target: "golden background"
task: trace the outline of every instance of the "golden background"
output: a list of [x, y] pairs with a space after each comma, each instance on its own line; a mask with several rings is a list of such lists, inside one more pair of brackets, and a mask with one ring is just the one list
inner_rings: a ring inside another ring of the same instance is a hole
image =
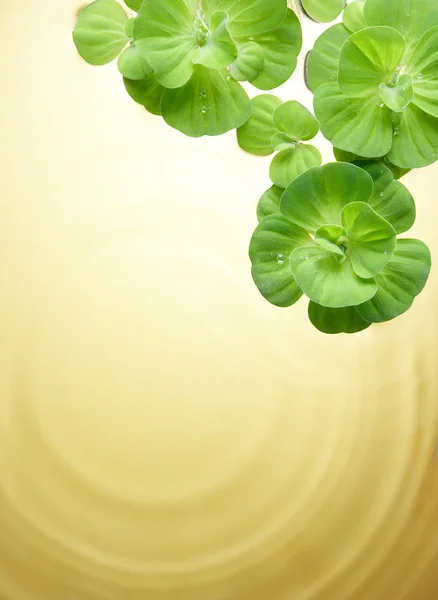
[[[426, 290], [404, 317], [353, 336], [323, 336], [308, 323], [306, 301], [286, 310], [270, 306], [258, 293], [251, 279], [247, 247], [254, 226], [256, 201], [268, 186], [269, 159], [258, 159], [239, 151], [233, 133], [214, 139], [190, 140], [131, 102], [114, 65], [92, 69], [77, 56], [70, 35], [80, 5], [77, 0], [26, 0], [16, 3], [2, 1], [0, 27], [1, 106], [0, 121], [0, 600], [433, 600], [438, 597], [438, 463], [435, 450], [438, 425], [438, 274], [434, 268]], [[438, 257], [438, 166], [410, 173], [404, 180], [417, 200], [418, 220], [411, 235], [424, 240]], [[296, 75], [278, 94], [285, 100], [294, 98], [312, 106], [302, 81], [303, 53]], [[308, 48], [322, 29], [308, 23]], [[321, 142], [327, 160], [332, 160], [329, 144]]]

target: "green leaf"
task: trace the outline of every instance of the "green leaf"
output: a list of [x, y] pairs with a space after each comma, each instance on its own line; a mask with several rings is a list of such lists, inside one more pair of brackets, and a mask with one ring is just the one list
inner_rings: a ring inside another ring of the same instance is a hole
[[156, 74], [157, 81], [165, 87], [170, 88], [178, 88], [184, 86], [191, 77], [195, 67], [192, 61], [192, 55], [197, 46], [194, 30], [193, 18], [184, 0], [147, 0], [142, 4], [134, 24], [134, 36], [137, 47], [141, 55], [152, 67]]
[[363, 163], [369, 164], [373, 164], [377, 161], [384, 162], [386, 168], [390, 170], [392, 174], [395, 179], [399, 179], [408, 173], [411, 169], [402, 169], [390, 163], [387, 157], [381, 157], [377, 158], [370, 162], [370, 158], [365, 158], [349, 152], [333, 147], [333, 152], [337, 161], [344, 162], [352, 162], [363, 168], [364, 168]]
[[336, 82], [338, 77], [339, 61], [342, 46], [351, 34], [343, 24], [338, 24], [331, 27], [322, 34], [316, 41], [313, 49], [308, 55], [306, 61], [306, 81], [310, 90], [315, 93], [319, 86], [329, 83]]
[[238, 82], [233, 80], [227, 70], [210, 70], [198, 64], [193, 75], [187, 84], [178, 89], [166, 89], [161, 104], [163, 117], [169, 125], [192, 137], [199, 137], [205, 135], [216, 136], [239, 127], [247, 121], [251, 112], [251, 103], [246, 93]]
[[302, 292], [295, 282], [289, 267], [289, 257], [292, 250], [303, 244], [311, 244], [311, 239], [305, 230], [298, 227], [280, 215], [270, 215], [261, 221], [254, 232], [250, 244], [249, 252], [252, 265], [252, 274], [254, 281], [262, 295], [270, 302], [277, 306], [284, 307], [291, 306], [302, 296]]
[[141, 80], [146, 78], [152, 71], [152, 69], [148, 63], [140, 56], [134, 43], [123, 51], [118, 60], [118, 67], [119, 71], [125, 78], [133, 80]]
[[307, 15], [317, 22], [326, 23], [333, 21], [338, 17], [344, 8], [347, 0], [301, 0], [301, 3]]
[[384, 156], [390, 151], [393, 138], [393, 128], [391, 111], [382, 104], [378, 95], [368, 98], [349, 98], [342, 93], [337, 83], [320, 86], [316, 91], [314, 101], [315, 114], [320, 123], [321, 130], [324, 136], [331, 141], [333, 145], [340, 149], [370, 158], [374, 158]]
[[415, 298], [425, 287], [431, 268], [431, 260], [430, 251], [424, 243], [418, 240], [410, 239], [402, 239], [397, 242], [396, 249], [391, 260], [385, 268], [376, 278], [378, 289], [376, 294], [372, 299], [357, 307], [358, 313], [365, 319], [372, 322], [384, 322], [398, 317], [410, 308]]
[[386, 106], [391, 110], [395, 112], [401, 112], [410, 104], [413, 99], [414, 94], [412, 82], [412, 78], [408, 75], [403, 75], [395, 86], [389, 86], [384, 83], [380, 84], [379, 91], [380, 97]]
[[362, 202], [353, 202], [344, 207], [342, 214], [342, 224], [347, 233], [350, 259], [355, 273], [363, 278], [371, 278], [377, 275], [389, 261], [394, 251], [396, 242], [396, 233], [393, 227], [373, 210], [370, 205]]
[[320, 152], [314, 146], [299, 144], [294, 147], [283, 150], [277, 154], [271, 162], [270, 171], [270, 177], [273, 183], [281, 188], [285, 188], [297, 177], [311, 168], [321, 165], [322, 159]]
[[404, 37], [407, 45], [406, 52], [406, 57], [409, 57], [417, 42], [426, 31], [432, 27], [438, 24], [438, 3], [434, 0], [367, 0], [364, 8], [364, 12], [366, 20], [370, 26], [378, 26], [380, 25], [393, 27], [399, 31]]
[[438, 26], [435, 26], [425, 33], [416, 47], [407, 67], [407, 73], [413, 76], [414, 96], [414, 103], [421, 109], [434, 117], [438, 117]]
[[332, 308], [325, 307], [310, 301], [308, 309], [308, 315], [311, 322], [319, 331], [328, 334], [338, 334], [342, 333], [351, 334], [365, 330], [372, 324], [364, 319], [358, 314], [356, 307]]
[[254, 78], [263, 70], [265, 62], [265, 55], [263, 50], [260, 45], [254, 42], [247, 42], [240, 46], [238, 52], [238, 57], [231, 67], [231, 73], [234, 79], [238, 81], [249, 81]]
[[254, 78], [250, 80], [251, 84], [262, 90], [270, 90], [278, 87], [287, 81], [291, 76], [295, 70], [297, 63], [297, 58], [302, 46], [302, 37], [301, 26], [298, 18], [292, 10], [288, 9], [286, 16], [280, 25], [273, 29], [257, 35], [253, 39], [263, 50], [265, 58], [264, 67], [262, 71]]
[[364, 11], [365, 0], [354, 0], [348, 4], [344, 11], [343, 16], [343, 24], [350, 32], [354, 33], [369, 26], [368, 25], [365, 18]]
[[202, 8], [209, 21], [213, 14], [218, 11], [224, 11], [228, 13], [230, 19], [229, 24], [229, 29], [233, 38], [240, 37], [254, 36], [258, 34], [266, 32], [280, 25], [286, 15], [287, 6], [285, 0], [240, 0], [202, 0]]
[[261, 197], [258, 203], [257, 208], [257, 218], [259, 222], [265, 217], [269, 215], [276, 214], [280, 214], [280, 202], [284, 189], [274, 185], [265, 192]]
[[284, 192], [280, 205], [281, 213], [293, 222], [311, 232], [315, 232], [318, 228], [324, 225], [342, 225], [341, 214], [344, 207], [351, 202], [369, 202], [373, 189], [373, 183], [371, 177], [362, 169], [354, 165], [346, 163], [330, 163], [321, 167], [311, 169], [293, 181]]
[[273, 115], [276, 108], [282, 104], [282, 100], [272, 95], [264, 94], [254, 97], [251, 101], [251, 115], [247, 122], [237, 130], [237, 140], [240, 148], [249, 153], [261, 156], [265, 156], [273, 153], [272, 138], [278, 131], [273, 119]]
[[220, 11], [213, 14], [211, 21], [211, 33], [207, 39], [206, 43], [195, 50], [192, 56], [193, 64], [200, 64], [211, 69], [220, 69], [229, 66], [234, 62], [238, 55], [237, 49], [230, 35], [228, 28], [228, 16], [226, 12]]
[[425, 167], [435, 162], [438, 158], [438, 119], [424, 112], [412, 103], [403, 111], [401, 121], [399, 125], [394, 131], [392, 147], [388, 155], [388, 159], [397, 166], [408, 169]]
[[404, 233], [412, 227], [415, 221], [416, 215], [416, 209], [414, 200], [408, 189], [402, 183], [395, 181], [391, 170], [383, 164], [378, 162], [365, 162], [358, 165], [372, 177], [374, 184], [374, 190], [369, 203], [373, 210], [392, 225], [397, 234]]
[[144, 79], [136, 81], [124, 78], [124, 82], [127, 92], [135, 102], [145, 107], [147, 111], [155, 115], [161, 116], [161, 103], [165, 88], [156, 81], [155, 73], [151, 72], [151, 74]]
[[121, 5], [115, 0], [96, 0], [80, 11], [73, 33], [73, 39], [78, 52], [82, 58], [90, 64], [99, 66], [107, 64], [114, 60], [128, 43], [128, 39], [125, 32], [125, 26], [127, 18]]
[[365, 302], [374, 296], [377, 290], [377, 285], [373, 279], [362, 279], [355, 273], [349, 260], [339, 261], [335, 254], [324, 249], [317, 245], [308, 245], [294, 249], [290, 256], [290, 267], [296, 282], [301, 289], [312, 301], [327, 307], [338, 308], [360, 304]]
[[319, 130], [319, 124], [315, 117], [302, 105], [298, 102], [294, 101], [288, 101], [277, 107], [273, 115], [274, 122], [278, 129], [286, 134], [295, 141], [306, 141], [315, 137]]
[[339, 238], [346, 237], [346, 232], [342, 227], [334, 225], [325, 225], [318, 229], [315, 234], [315, 242], [323, 248], [343, 258], [346, 254], [345, 247], [339, 244]]
[[143, 0], [124, 0], [126, 5], [132, 10], [136, 12], [138, 12], [142, 4]]
[[338, 80], [340, 89], [346, 96], [353, 97], [370, 96], [378, 90], [380, 84], [390, 79], [399, 65], [405, 50], [405, 43], [401, 34], [389, 27], [370, 27], [351, 35], [341, 49]]
[[126, 22], [125, 29], [125, 33], [126, 35], [129, 39], [133, 39], [133, 30], [135, 19], [136, 18], [131, 18]]

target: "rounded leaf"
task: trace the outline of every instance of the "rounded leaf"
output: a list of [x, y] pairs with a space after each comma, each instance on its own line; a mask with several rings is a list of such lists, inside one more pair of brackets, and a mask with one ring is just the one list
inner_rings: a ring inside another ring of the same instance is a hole
[[263, 50], [265, 59], [263, 70], [254, 78], [250, 80], [251, 84], [262, 90], [270, 90], [278, 87], [287, 81], [291, 76], [295, 70], [297, 63], [297, 58], [302, 46], [302, 35], [301, 26], [298, 18], [292, 10], [288, 9], [287, 13], [282, 23], [275, 28], [254, 36], [253, 41], [257, 43]]
[[254, 42], [246, 42], [238, 50], [238, 56], [234, 63], [231, 66], [231, 73], [234, 79], [238, 81], [249, 81], [254, 78], [263, 70], [265, 62], [265, 55], [260, 45]]
[[125, 32], [127, 37], [131, 39], [133, 39], [133, 30], [135, 19], [136, 18], [130, 18], [126, 23], [125, 28]]
[[292, 250], [300, 245], [311, 243], [311, 239], [307, 232], [291, 223], [281, 215], [271, 215], [263, 219], [255, 230], [250, 243], [249, 253], [252, 264], [252, 276], [260, 292], [268, 301], [277, 306], [285, 307], [293, 305], [303, 294], [295, 281], [289, 267], [289, 258]]
[[251, 115], [245, 124], [237, 129], [237, 140], [241, 149], [252, 154], [263, 156], [268, 155], [273, 153], [272, 138], [279, 131], [273, 120], [273, 115], [276, 108], [282, 104], [282, 100], [272, 95], [264, 94], [254, 97], [251, 101]]
[[421, 109], [434, 117], [438, 117], [438, 26], [435, 26], [425, 33], [416, 47], [412, 56], [409, 60], [407, 71], [413, 77], [414, 97], [414, 103]]
[[293, 222], [311, 232], [315, 232], [318, 228], [324, 225], [335, 225], [342, 226], [341, 214], [344, 207], [351, 202], [368, 202], [372, 194], [373, 188], [373, 182], [370, 176], [362, 169], [354, 165], [346, 163], [329, 163], [329, 164], [311, 169], [293, 181], [284, 192], [280, 205], [281, 213]]
[[377, 285], [373, 279], [362, 279], [355, 273], [349, 260], [340, 261], [336, 255], [317, 245], [297, 247], [290, 255], [290, 264], [292, 273], [301, 290], [313, 301], [324, 306], [335, 308], [358, 305], [365, 302], [374, 296], [377, 290]]
[[314, 47], [307, 57], [306, 62], [306, 82], [310, 90], [315, 93], [319, 86], [324, 84], [336, 82], [338, 77], [339, 61], [342, 46], [351, 34], [343, 24], [337, 24], [326, 30], [316, 41]]
[[385, 156], [391, 149], [393, 138], [393, 127], [391, 111], [381, 102], [377, 94], [368, 98], [350, 98], [344, 95], [338, 85], [338, 83], [321, 85], [315, 93], [314, 104], [315, 114], [320, 123], [321, 130], [324, 136], [331, 141], [333, 145], [340, 149], [369, 158], [374, 158]]
[[147, 0], [142, 4], [134, 24], [134, 36], [137, 47], [141, 55], [152, 67], [156, 74], [157, 81], [165, 87], [174, 89], [184, 86], [191, 77], [194, 71], [194, 65], [192, 61], [192, 54], [198, 46], [194, 32], [193, 17], [184, 0]]
[[419, 168], [427, 166], [438, 160], [438, 119], [425, 112], [412, 103], [403, 111], [401, 120], [398, 126], [394, 129], [391, 149], [388, 154], [388, 159], [395, 165], [406, 169]]
[[192, 137], [199, 137], [205, 135], [216, 136], [241, 126], [248, 120], [251, 112], [251, 103], [246, 93], [239, 83], [232, 79], [227, 70], [213, 70], [197, 65], [191, 78], [187, 84], [178, 89], [166, 89], [163, 96], [161, 108], [163, 117], [168, 124], [185, 134]]
[[438, 24], [438, 3], [434, 0], [366, 0], [364, 12], [367, 23], [371, 26], [388, 26], [393, 27], [399, 31], [403, 36], [407, 44], [406, 53], [406, 58], [408, 58], [416, 44], [423, 34], [432, 27]]
[[73, 33], [73, 39], [78, 52], [82, 58], [92, 65], [105, 65], [114, 60], [121, 52], [128, 42], [125, 30], [127, 19], [125, 12], [119, 3], [115, 0], [96, 0], [80, 11]]
[[407, 311], [411, 306], [415, 298], [425, 287], [431, 268], [431, 258], [429, 249], [423, 242], [413, 239], [402, 239], [397, 241], [397, 246], [391, 260], [382, 272], [375, 277], [378, 288], [376, 294], [372, 299], [357, 307], [359, 314], [365, 319], [372, 322], [382, 322], [392, 320]]
[[138, 12], [142, 4], [143, 0], [124, 0], [125, 4], [132, 10], [136, 12]]
[[119, 71], [125, 78], [133, 80], [140, 80], [144, 79], [152, 72], [152, 68], [150, 66], [140, 55], [134, 43], [123, 51], [118, 60], [118, 67]]
[[412, 78], [408, 75], [402, 76], [397, 84], [393, 86], [389, 86], [384, 83], [380, 84], [379, 91], [380, 98], [389, 109], [395, 112], [402, 112], [411, 102], [414, 96], [414, 92], [412, 82]]
[[325, 307], [310, 301], [308, 309], [308, 315], [311, 322], [317, 329], [323, 333], [330, 334], [338, 334], [342, 333], [351, 334], [365, 330], [372, 324], [364, 319], [359, 315], [356, 307], [332, 308]]
[[147, 111], [155, 115], [161, 116], [161, 103], [165, 88], [158, 83], [155, 76], [155, 73], [151, 72], [149, 76], [142, 80], [132, 80], [124, 78], [125, 87], [128, 93], [134, 101], [143, 106], [144, 106]]
[[315, 137], [319, 130], [319, 125], [317, 119], [302, 105], [296, 101], [288, 101], [277, 107], [273, 115], [274, 122], [278, 129], [286, 134], [295, 141], [306, 141]]
[[343, 24], [350, 32], [354, 33], [369, 26], [368, 25], [365, 18], [364, 11], [365, 0], [354, 0], [348, 4], [344, 11], [343, 16]]
[[270, 171], [270, 178], [274, 184], [282, 188], [286, 188], [293, 180], [313, 167], [321, 165], [322, 159], [320, 152], [314, 146], [299, 144], [294, 147], [288, 148], [278, 153], [271, 162]]
[[380, 84], [388, 80], [394, 73], [396, 69], [400, 64], [405, 51], [405, 44], [402, 34], [390, 27], [370, 27], [351, 35], [343, 45], [340, 55], [338, 80], [341, 91], [347, 96], [356, 98], [362, 96], [369, 96], [377, 92]]
[[377, 214], [368, 204], [360, 202], [353, 202], [344, 207], [342, 214], [342, 224], [347, 233], [350, 260], [356, 274], [364, 278], [371, 278], [377, 275], [389, 261], [394, 251], [396, 243], [396, 234], [394, 228], [384, 219]]
[[416, 215], [416, 209], [414, 200], [408, 189], [401, 183], [395, 180], [393, 174], [390, 169], [383, 164], [378, 162], [363, 162], [358, 165], [367, 172], [372, 177], [374, 184], [374, 190], [369, 202], [374, 211], [391, 224], [397, 234], [404, 233], [412, 227], [415, 221]]
[[300, 0], [303, 8], [309, 17], [318, 22], [326, 23], [335, 20], [340, 14], [345, 7], [347, 0]]
[[252, 0], [249, 2], [242, 2], [242, 0], [202, 0], [202, 9], [209, 20], [214, 13], [220, 10], [226, 11], [229, 16], [229, 28], [232, 36], [236, 38], [241, 37], [254, 36], [261, 33], [267, 32], [281, 24], [286, 15], [287, 5], [284, 0]]
[[257, 218], [260, 222], [263, 218], [272, 214], [280, 214], [280, 202], [284, 189], [274, 185], [266, 191], [261, 197], [258, 203], [257, 208]]

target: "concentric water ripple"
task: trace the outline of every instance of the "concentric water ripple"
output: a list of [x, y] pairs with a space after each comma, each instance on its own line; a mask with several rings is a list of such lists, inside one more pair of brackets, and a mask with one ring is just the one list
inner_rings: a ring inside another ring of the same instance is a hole
[[[0, 594], [1, 600], [392, 600], [433, 600], [438, 594], [438, 464], [435, 449], [438, 436], [437, 315], [438, 280], [434, 270], [427, 289], [406, 316], [352, 337], [326, 337], [309, 328], [305, 301], [289, 310], [274, 309], [258, 296], [250, 278], [247, 251], [257, 197], [268, 186], [266, 161], [239, 153], [232, 135], [213, 140], [188, 140], [132, 104], [124, 94], [115, 68], [90, 69], [76, 57], [69, 35], [78, 3], [27, 0], [24, 7], [8, 6], [0, 23], [1, 71], [11, 90], [0, 113], [1, 159], [0, 282]], [[438, 210], [431, 193], [438, 171], [435, 167], [410, 174], [405, 180], [418, 201], [418, 221], [413, 236], [421, 237], [438, 254], [435, 226]], [[309, 101], [298, 74], [281, 95]], [[317, 25], [310, 25], [309, 37], [318, 35]], [[14, 67], [7, 58], [14, 47]]]

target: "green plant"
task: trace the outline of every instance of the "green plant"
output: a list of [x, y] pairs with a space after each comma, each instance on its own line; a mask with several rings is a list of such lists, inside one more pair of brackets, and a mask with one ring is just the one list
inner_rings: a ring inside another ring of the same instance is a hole
[[[95, 0], [80, 12], [72, 35], [78, 52], [91, 65], [105, 65], [116, 59], [128, 95], [152, 114], [161, 115], [168, 124], [188, 136], [219, 135], [236, 128], [238, 145], [246, 152], [260, 156], [274, 155], [268, 172], [273, 185], [261, 196], [257, 208], [258, 224], [251, 239], [250, 252], [253, 278], [262, 295], [275, 306], [289, 307], [305, 294], [309, 299], [309, 318], [316, 328], [325, 333], [353, 333], [404, 314], [426, 283], [431, 266], [430, 251], [421, 241], [396, 237], [408, 231], [415, 222], [415, 201], [400, 180], [410, 169], [424, 167], [438, 160], [438, 0], [350, 0], [299, 0], [303, 11], [315, 21], [330, 22], [342, 13], [342, 21], [325, 30], [306, 59], [305, 78], [314, 96], [315, 117], [302, 104], [262, 93], [250, 100], [242, 83], [248, 82], [261, 91], [273, 90], [288, 80], [295, 70], [302, 43], [300, 22], [285, 0], [125, 0], [129, 15], [118, 0]], [[336, 162], [321, 167], [322, 158], [317, 147], [306, 143], [320, 132], [332, 142]]]
[[253, 278], [261, 294], [272, 304], [282, 307], [292, 306], [304, 294], [310, 299], [309, 316], [314, 326], [327, 333], [351, 333], [362, 330], [373, 323], [391, 320], [407, 310], [426, 283], [430, 268], [430, 252], [419, 240], [397, 239], [397, 234], [406, 232], [415, 221], [415, 205], [410, 193], [401, 183], [395, 181], [389, 169], [380, 163], [370, 163], [361, 167], [341, 162], [312, 168], [292, 181], [277, 202], [273, 203], [270, 211], [266, 209], [266, 198], [260, 199], [264, 206], [263, 216], [252, 237], [250, 245]]

